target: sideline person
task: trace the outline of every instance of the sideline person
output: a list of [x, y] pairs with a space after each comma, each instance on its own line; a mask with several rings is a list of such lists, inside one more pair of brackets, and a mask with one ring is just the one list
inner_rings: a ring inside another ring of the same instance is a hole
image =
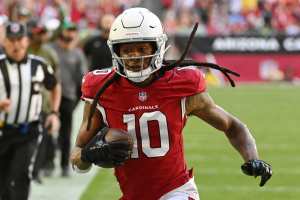
[[45, 123], [51, 127], [51, 131], [57, 131], [59, 124], [58, 111], [61, 94], [51, 66], [49, 65], [41, 58], [27, 53], [29, 43], [26, 26], [15, 22], [11, 22], [6, 27], [6, 37], [4, 41], [4, 53], [0, 57], [0, 121], [0, 200], [27, 200], [29, 191], [31, 176], [31, 171], [33, 166], [35, 153], [37, 149], [37, 142], [42, 129], [40, 121], [40, 116], [42, 105], [42, 96], [41, 92], [43, 87], [49, 90], [51, 94], [51, 115], [48, 116]]

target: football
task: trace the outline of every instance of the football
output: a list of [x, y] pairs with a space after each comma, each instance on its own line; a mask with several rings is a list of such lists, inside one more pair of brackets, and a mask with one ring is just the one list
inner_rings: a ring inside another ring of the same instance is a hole
[[133, 147], [133, 140], [129, 133], [123, 130], [114, 128], [109, 128], [109, 130], [105, 136], [105, 140], [106, 142], [121, 141], [127, 141], [130, 145], [130, 149], [134, 148]]
[[[127, 142], [129, 145], [129, 154], [130, 156], [133, 146], [133, 140], [129, 133], [120, 129], [113, 128], [109, 128], [109, 129], [105, 136], [105, 141], [109, 143], [109, 142], [122, 141]], [[112, 168], [116, 165], [111, 161], [106, 161], [100, 162], [100, 161], [96, 164], [99, 166], [103, 168]]]

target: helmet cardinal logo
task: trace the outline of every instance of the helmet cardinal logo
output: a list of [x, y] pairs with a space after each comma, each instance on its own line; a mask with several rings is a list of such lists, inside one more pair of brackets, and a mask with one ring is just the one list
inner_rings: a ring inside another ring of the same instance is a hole
[[143, 102], [147, 100], [148, 96], [146, 92], [142, 91], [140, 93], [139, 91], [138, 98], [139, 100]]

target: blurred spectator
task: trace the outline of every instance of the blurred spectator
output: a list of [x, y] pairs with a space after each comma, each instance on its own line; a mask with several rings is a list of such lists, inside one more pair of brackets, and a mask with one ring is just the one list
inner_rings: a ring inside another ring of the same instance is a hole
[[[194, 11], [194, 10], [187, 8], [183, 8], [178, 10], [179, 13], [178, 13], [176, 33], [179, 34], [189, 34], [191, 31], [196, 21], [200, 21], [197, 19], [199, 19], [197, 15]], [[200, 25], [198, 31], [197, 29], [197, 34], [205, 34], [205, 30], [202, 29], [201, 24]]]
[[27, 24], [31, 17], [31, 13], [30, 10], [25, 7], [21, 6], [20, 5], [17, 11], [17, 17], [16, 21], [21, 22], [19, 23]]
[[284, 74], [281, 70], [279, 65], [275, 60], [269, 59], [271, 60], [265, 60], [260, 63], [259, 73], [262, 80], [269, 81], [280, 81], [284, 79]]
[[71, 0], [71, 4], [70, 13], [71, 21], [77, 24], [80, 29], [87, 28], [89, 24], [88, 20], [86, 19], [87, 15], [87, 11], [88, 12], [92, 10], [88, 9], [88, 5], [85, 0]]
[[65, 177], [69, 175], [69, 161], [72, 127], [72, 115], [75, 108], [79, 100], [81, 95], [80, 90], [81, 81], [83, 76], [86, 71], [86, 61], [83, 54], [80, 49], [76, 48], [77, 39], [78, 35], [78, 31], [76, 25], [69, 22], [64, 24], [63, 29], [59, 36], [57, 40], [53, 45], [53, 47], [57, 53], [59, 58], [59, 67], [61, 71], [62, 93], [62, 98], [60, 108], [60, 113], [61, 127], [59, 133], [58, 141], [59, 145], [59, 149], [61, 153], [61, 159], [60, 163], [62, 171], [61, 175]]
[[212, 5], [210, 0], [197, 0], [195, 4], [196, 8], [196, 12], [198, 13], [199, 19], [203, 24], [207, 26], [209, 22], [209, 17], [211, 10], [211, 5]]
[[44, 23], [56, 19], [60, 21], [67, 19], [77, 23], [80, 31], [89, 32], [88, 29], [95, 29], [101, 17], [106, 14], [111, 14], [116, 15], [126, 8], [134, 6], [145, 6], [160, 16], [164, 18], [167, 33], [172, 33], [178, 29], [183, 33], [187, 33], [182, 26], [182, 20], [192, 20], [194, 25], [195, 20], [200, 22], [200, 34], [216, 35], [261, 34], [266, 36], [276, 34], [284, 34], [293, 35], [300, 34], [300, 4], [299, 0], [157, 0], [153, 1], [137, 0], [96, 0], [41, 0], [37, 1], [31, 0], [9, 0], [4, 1], [0, 1], [0, 12], [7, 14], [10, 19], [16, 20], [27, 16], [29, 10], [30, 16], [37, 17]]
[[[137, 5], [139, 7], [144, 7], [150, 10], [154, 13], [161, 19], [162, 19], [164, 11], [165, 12], [166, 12], [163, 8], [162, 0], [154, 0], [148, 1], [144, 0], [135, 0], [133, 3], [136, 5], [131, 5], [131, 7]], [[140, 1], [140, 3], [138, 2]]]
[[58, 62], [58, 56], [52, 47], [46, 44], [48, 40], [48, 34], [47, 30], [45, 26], [36, 22], [31, 22], [34, 24], [29, 23], [28, 28], [29, 26], [30, 32], [30, 40], [31, 38], [29, 50], [32, 54], [41, 56], [43, 58], [52, 65], [55, 71], [56, 71], [57, 75], [59, 75]]
[[257, 9], [258, 1], [259, 0], [244, 0], [240, 1], [242, 2], [242, 11], [246, 12], [250, 12]]
[[287, 82], [293, 82], [295, 78], [295, 68], [292, 66], [287, 66], [283, 71], [284, 75], [284, 79], [283, 80]]
[[[48, 38], [47, 34], [47, 30], [45, 26], [33, 20], [29, 25], [30, 25], [29, 29], [30, 33], [30, 41], [29, 52], [32, 54], [37, 55], [41, 57], [47, 61], [53, 68], [55, 72], [55, 76], [60, 84], [60, 71], [58, 67], [58, 56], [52, 47], [46, 44]], [[43, 137], [38, 150], [37, 156], [32, 175], [33, 175], [33, 179], [39, 183], [41, 183], [41, 178], [40, 171], [43, 170], [46, 176], [50, 176], [54, 168], [54, 162], [53, 162], [55, 154], [55, 145], [53, 135], [58, 133], [51, 133], [48, 131], [49, 127], [46, 127], [46, 124], [43, 124]], [[46, 89], [42, 91], [43, 96], [42, 117], [44, 123], [47, 116], [51, 114], [50, 105], [51, 105], [49, 93]], [[59, 83], [59, 88], [61, 91], [61, 86]]]
[[35, 3], [37, 4], [34, 7], [36, 13], [39, 20], [41, 24], [45, 24], [50, 20], [54, 19], [58, 19], [59, 21], [63, 21], [63, 20], [67, 15], [68, 17], [68, 8], [66, 2], [63, 0], [55, 0], [49, 1], [45, 0], [41, 0]]
[[134, 1], [138, 1], [136, 0], [125, 0], [127, 1], [112, 0], [106, 1], [108, 0], [100, 0], [96, 1], [92, 0], [70, 0], [70, 18], [72, 22], [76, 23], [81, 31], [88, 32], [87, 28], [93, 30], [97, 28], [98, 28], [99, 22], [103, 15], [108, 14], [113, 14], [113, 15], [117, 14], [122, 11], [125, 6], [126, 8], [126, 5], [135, 5]]
[[14, 0], [7, 2], [5, 2], [3, 1], [4, 6], [6, 10], [5, 13], [8, 17], [10, 21], [12, 21], [16, 20], [16, 16], [18, 5], [18, 1]]
[[115, 0], [100, 0], [100, 4], [99, 6], [100, 10], [100, 14], [102, 15], [107, 14], [112, 14], [116, 16], [117, 15], [122, 12], [123, 8], [121, 2], [123, 1]]
[[0, 1], [0, 15], [2, 15], [6, 13], [6, 9], [5, 5], [3, 1]]
[[[242, 1], [240, 0], [229, 0], [229, 12], [232, 13], [236, 13], [234, 14], [239, 13], [240, 13], [242, 9]], [[200, 2], [201, 2], [201, 0], [197, 0]]]
[[176, 10], [185, 9], [189, 9], [193, 8], [194, 4], [195, 4], [195, 0], [173, 0], [173, 6], [174, 6]]
[[174, 34], [176, 33], [177, 25], [176, 14], [175, 10], [171, 9], [170, 9], [165, 12], [164, 21], [163, 20], [165, 30], [169, 35]]
[[229, 16], [228, 9], [229, 8], [228, 5], [221, 2], [222, 3], [211, 5], [211, 12], [209, 18], [209, 23], [207, 29], [208, 34], [211, 35], [216, 35], [221, 34], [226, 35], [230, 34], [230, 27], [228, 23]]
[[86, 1], [82, 0], [71, 0], [70, 3], [70, 15], [72, 22], [78, 23], [82, 16], [84, 16], [86, 11], [87, 5]]
[[[210, 68], [203, 68], [203, 70], [205, 74], [205, 79], [208, 86], [219, 87], [224, 85], [225, 83], [225, 81], [222, 73], [218, 70], [214, 70]], [[216, 60], [213, 54], [206, 54], [205, 57], [206, 61], [210, 63], [214, 63], [217, 64]]]
[[109, 31], [112, 24], [115, 18], [114, 15], [108, 14], [106, 14], [102, 16], [102, 17], [99, 24], [99, 28], [101, 32], [99, 35], [94, 36], [87, 40], [83, 47], [84, 52], [88, 59], [89, 63], [89, 71], [93, 70], [98, 69], [110, 67], [112, 66], [112, 61], [111, 54], [109, 48], [107, 44], [107, 40], [109, 35]]

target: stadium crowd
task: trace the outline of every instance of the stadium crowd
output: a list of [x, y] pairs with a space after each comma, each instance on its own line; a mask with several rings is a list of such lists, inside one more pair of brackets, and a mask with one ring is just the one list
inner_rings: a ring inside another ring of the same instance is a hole
[[77, 24], [83, 37], [87, 32], [96, 28], [101, 17], [106, 14], [111, 14], [116, 15], [120, 13], [128, 7], [137, 6], [147, 7], [158, 15], [163, 21], [167, 33], [187, 33], [196, 21], [200, 21], [200, 29], [199, 34], [206, 35], [254, 34], [270, 35], [275, 34], [281, 34], [294, 35], [300, 33], [300, 0], [156, 0], [152, 1], [132, 0], [121, 1], [117, 0], [50, 0], [52, 1], [44, 0], [37, 1], [31, 0], [15, 0], [11, 1], [5, 0], [0, 2], [0, 14], [9, 16], [10, 19], [22, 18], [27, 15], [37, 18], [43, 24], [47, 23], [55, 26], [54, 18], [59, 19], [64, 16]]

